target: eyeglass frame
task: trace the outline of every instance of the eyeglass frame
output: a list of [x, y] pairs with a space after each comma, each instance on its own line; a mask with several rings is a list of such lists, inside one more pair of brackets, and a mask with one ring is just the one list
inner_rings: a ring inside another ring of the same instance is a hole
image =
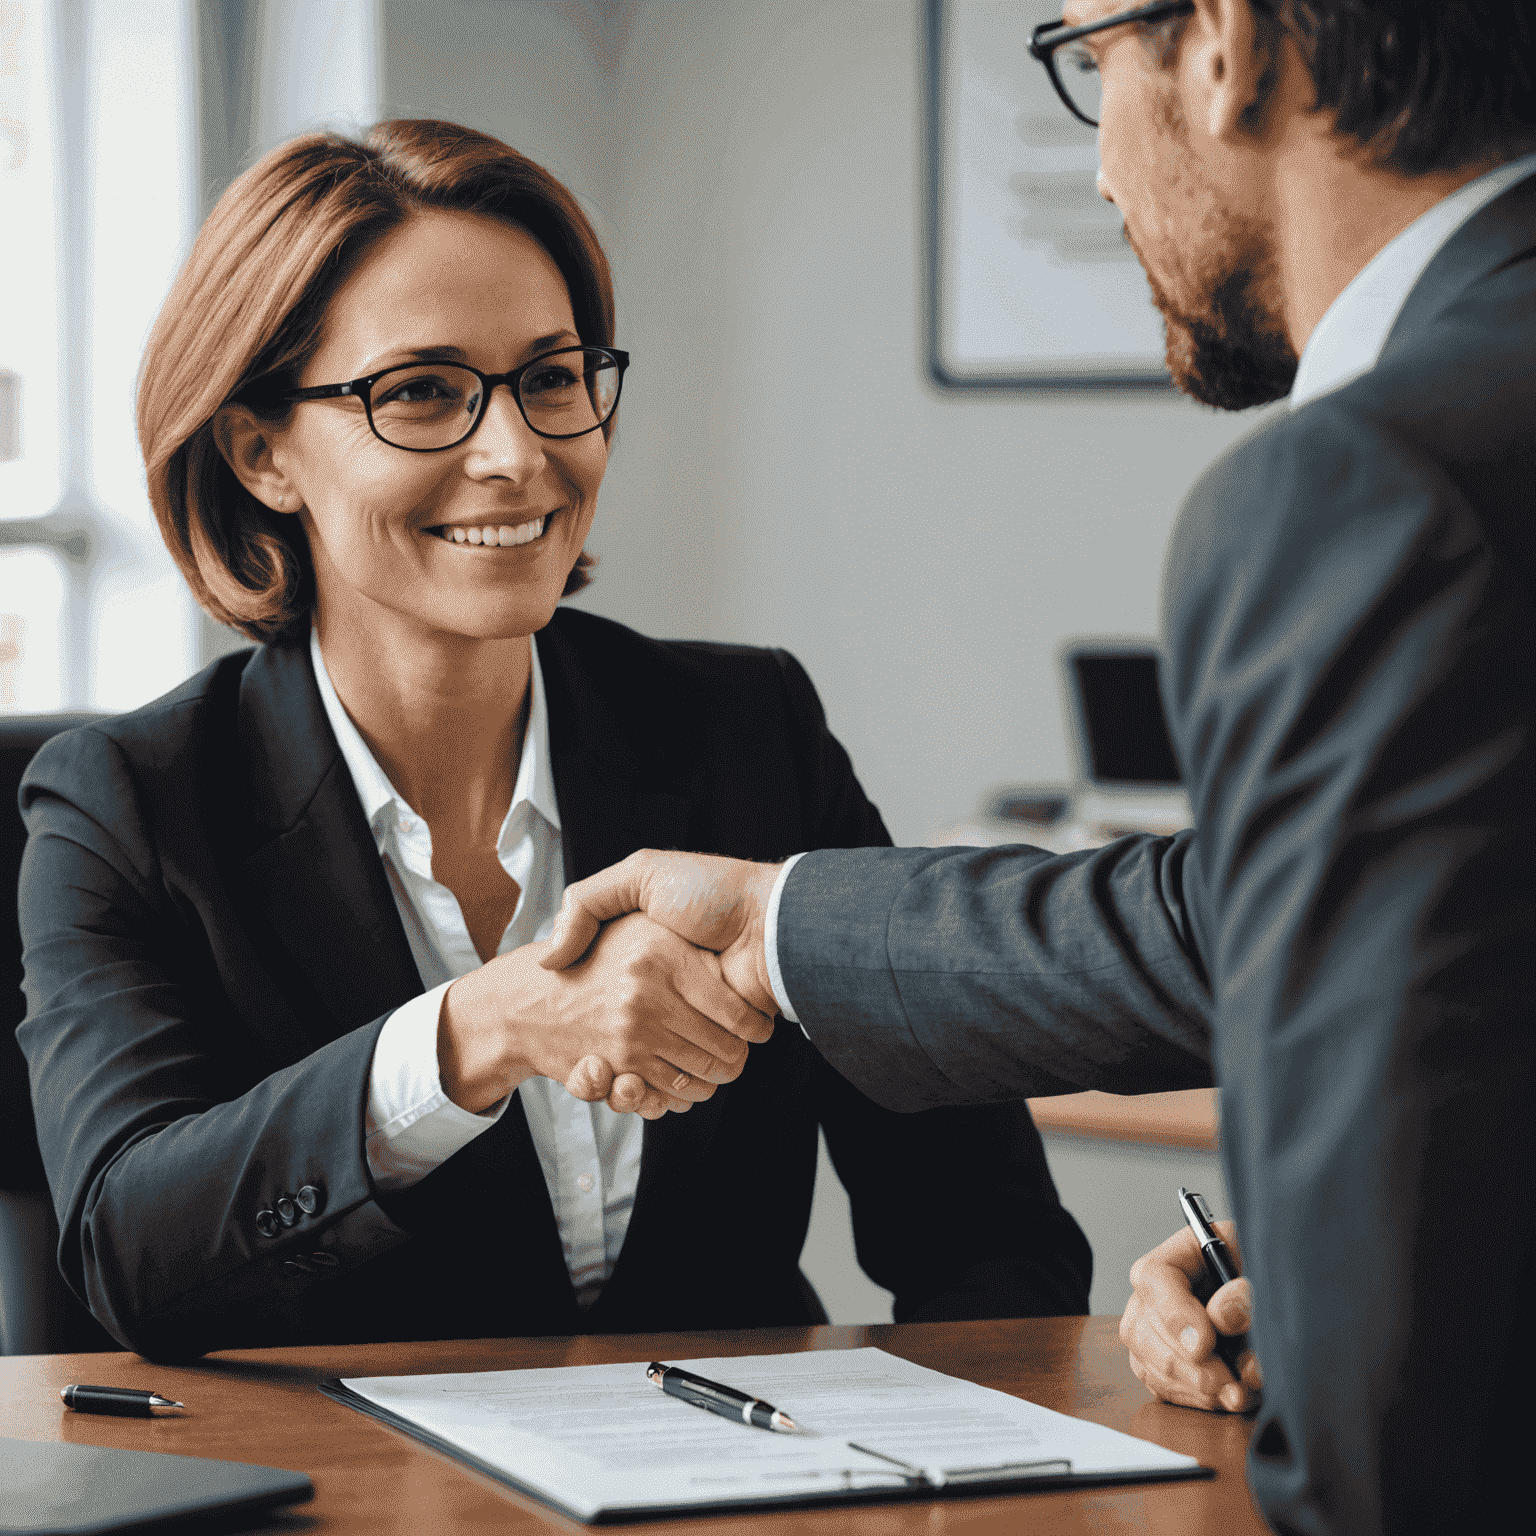
[[1151, 3], [1092, 22], [1065, 29], [1057, 36], [1044, 41], [1042, 36], [1065, 26], [1064, 17], [1033, 28], [1028, 49], [1030, 56], [1041, 62], [1059, 98], [1073, 116], [1090, 127], [1098, 129], [1098, 122], [1090, 118], [1075, 105], [1059, 77], [1054, 55], [1058, 47], [1088, 35], [1133, 22], [1157, 20], [1194, 13], [1194, 0], [1153, 0]]
[[[630, 353], [616, 348], [575, 344], [543, 352], [513, 370], [499, 374], [487, 374], [469, 364], [442, 358], [397, 364], [376, 373], [336, 384], [321, 385], [265, 395], [252, 388], [241, 392], [250, 403], [294, 403], [329, 398], [356, 397], [362, 401], [371, 431], [386, 446], [413, 453], [434, 453], [456, 448], [469, 439], [484, 420], [494, 388], [506, 384], [526, 425], [537, 435], [548, 440], [567, 441], [584, 436], [605, 426], [617, 409]], [[373, 421], [371, 391], [377, 381], [392, 372], [432, 365], [433, 361], [473, 373], [481, 383], [481, 399], [474, 421], [459, 438], [448, 444], [426, 448], [408, 447], [385, 438]], [[519, 391], [522, 375], [549, 358], [573, 351], [598, 352], [612, 359], [619, 372], [613, 403], [602, 420], [577, 433], [555, 434], [538, 429], [529, 419]]]

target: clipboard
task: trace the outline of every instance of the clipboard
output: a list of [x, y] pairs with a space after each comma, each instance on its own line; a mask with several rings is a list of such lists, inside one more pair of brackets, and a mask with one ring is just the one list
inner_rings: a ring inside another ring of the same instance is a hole
[[[733, 1377], [765, 1393], [789, 1391], [774, 1383], [769, 1363], [823, 1372], [822, 1397], [840, 1379], [868, 1381], [879, 1371], [912, 1393], [950, 1394], [958, 1404], [975, 1401], [979, 1423], [1000, 1410], [1021, 1420], [1021, 1442], [1034, 1432], [1034, 1446], [1016, 1455], [969, 1458], [951, 1434], [955, 1456], [913, 1455], [908, 1445], [878, 1444], [872, 1434], [849, 1440], [831, 1423], [802, 1457], [797, 1436], [778, 1435], [706, 1414], [648, 1387], [641, 1364], [477, 1373], [456, 1377], [329, 1379], [318, 1386], [329, 1399], [363, 1413], [514, 1491], [584, 1524], [768, 1509], [945, 1498], [1211, 1476], [1195, 1459], [928, 1369], [875, 1349], [686, 1362], [690, 1369]], [[638, 1449], [615, 1451], [617, 1469], [589, 1458], [524, 1426], [536, 1423], [539, 1394], [550, 1393], [555, 1418], [569, 1424], [589, 1384], [594, 1421], [585, 1441], [601, 1440], [603, 1428], [643, 1422]], [[674, 1438], [698, 1440], [692, 1463], [663, 1470], [640, 1465], [646, 1433], [664, 1421]], [[1087, 1459], [1067, 1455], [1063, 1447], [1075, 1436]], [[805, 1391], [786, 1401], [805, 1403]]]

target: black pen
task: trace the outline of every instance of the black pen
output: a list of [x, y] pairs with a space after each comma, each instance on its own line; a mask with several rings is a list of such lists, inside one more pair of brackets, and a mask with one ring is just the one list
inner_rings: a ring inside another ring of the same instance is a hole
[[[1206, 1270], [1206, 1282], [1195, 1287], [1196, 1297], [1204, 1304], [1223, 1285], [1239, 1277], [1240, 1270], [1231, 1251], [1215, 1229], [1213, 1216], [1202, 1195], [1180, 1186], [1178, 1197], [1184, 1216], [1200, 1247]], [[1225, 1335], [1217, 1332], [1216, 1353], [1227, 1364], [1235, 1379], [1241, 1380], [1239, 1361], [1247, 1346], [1246, 1335]]]
[[669, 1395], [727, 1418], [764, 1429], [781, 1432], [798, 1432], [798, 1426], [786, 1415], [762, 1400], [678, 1368], [652, 1361], [646, 1368], [647, 1378]]
[[167, 1412], [183, 1410], [185, 1404], [164, 1398], [157, 1393], [124, 1388], [71, 1383], [61, 1389], [60, 1395], [65, 1407], [80, 1412], [151, 1418]]

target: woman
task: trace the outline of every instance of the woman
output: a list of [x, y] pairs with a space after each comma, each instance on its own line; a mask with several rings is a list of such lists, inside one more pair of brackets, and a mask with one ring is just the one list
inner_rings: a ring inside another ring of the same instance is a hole
[[[276, 150], [231, 186], [210, 218], [149, 339], [138, 410], [152, 498], [167, 542], [205, 609], [258, 641], [136, 713], [50, 741], [21, 790], [30, 833], [20, 892], [29, 1012], [22, 1028], [68, 1282], [125, 1345], [164, 1358], [241, 1345], [807, 1323], [824, 1315], [799, 1271], [821, 1126], [852, 1200], [860, 1260], [908, 1319], [1085, 1311], [1087, 1243], [1057, 1201], [1034, 1127], [1022, 1105], [898, 1118], [876, 1108], [829, 1070], [797, 1030], [772, 1027], [725, 988], [716, 962], [639, 917], [613, 924], [569, 973], [536, 964], [566, 884], [648, 844], [769, 858], [801, 847], [889, 842], [800, 667], [784, 652], [658, 642], [556, 603], [588, 581], [590, 529], [627, 355], [614, 349], [609, 270], [588, 221], [548, 173], [493, 139], [446, 123], [390, 122], [359, 143], [313, 135]], [[559, 1086], [595, 1059], [646, 1081], [645, 1121], [578, 1100]]]

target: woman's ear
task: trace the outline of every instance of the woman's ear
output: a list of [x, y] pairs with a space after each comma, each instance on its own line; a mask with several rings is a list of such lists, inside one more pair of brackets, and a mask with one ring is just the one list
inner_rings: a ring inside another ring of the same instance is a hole
[[287, 477], [276, 464], [270, 425], [262, 421], [248, 406], [227, 403], [216, 412], [213, 421], [213, 437], [218, 450], [242, 484], [253, 496], [274, 511], [297, 513], [302, 500], [294, 494]]

